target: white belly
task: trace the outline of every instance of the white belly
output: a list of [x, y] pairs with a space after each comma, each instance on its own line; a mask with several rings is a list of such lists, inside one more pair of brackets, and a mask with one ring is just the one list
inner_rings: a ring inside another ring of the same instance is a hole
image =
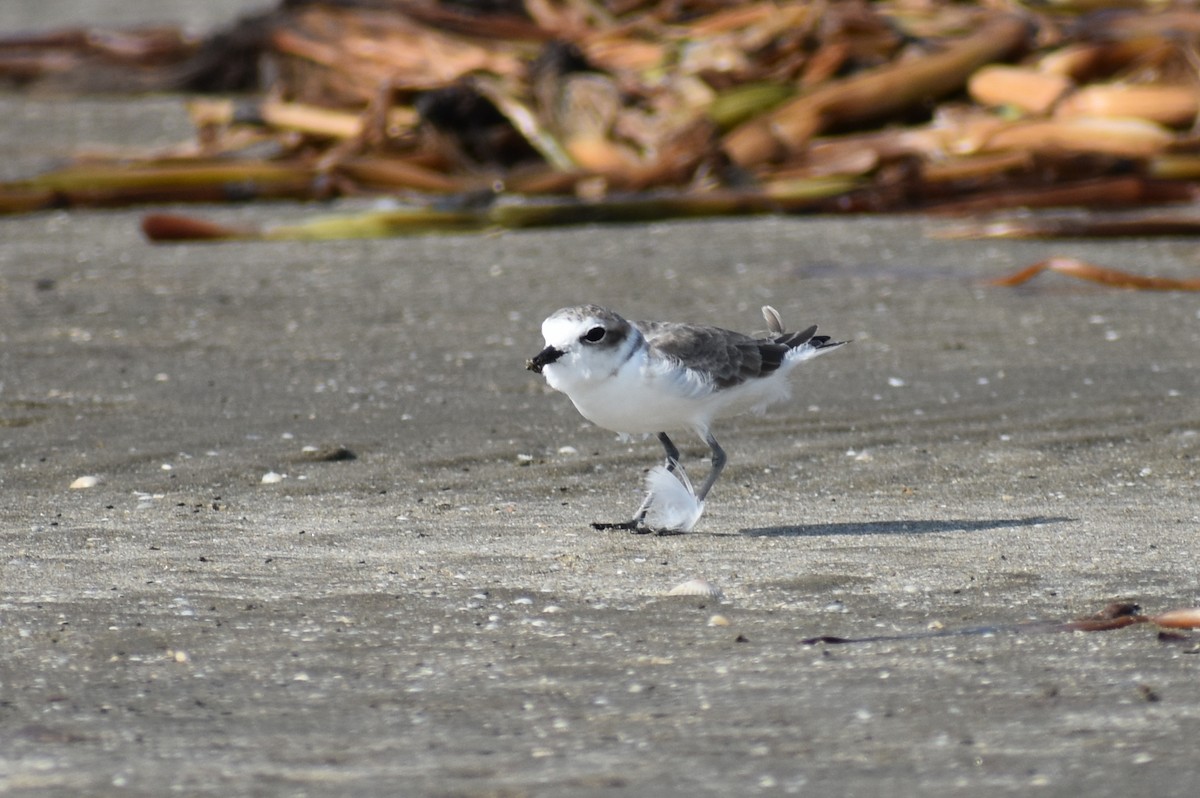
[[617, 372], [602, 379], [570, 382], [560, 379], [551, 366], [545, 369], [551, 386], [567, 394], [582, 416], [599, 426], [620, 433], [636, 434], [693, 430], [703, 434], [716, 417], [763, 410], [768, 405], [787, 398], [789, 391], [785, 367], [769, 377], [719, 391], [694, 374], [649, 368], [643, 358], [635, 357], [626, 362]]

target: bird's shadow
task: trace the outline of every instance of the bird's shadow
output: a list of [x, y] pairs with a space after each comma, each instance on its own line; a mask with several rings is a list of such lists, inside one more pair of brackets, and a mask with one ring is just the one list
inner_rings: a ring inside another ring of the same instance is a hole
[[813, 537], [847, 535], [918, 535], [934, 533], [975, 532], [1014, 527], [1023, 527], [1054, 523], [1060, 523], [1076, 520], [1068, 517], [1034, 516], [1023, 518], [979, 519], [968, 520], [962, 519], [899, 520], [774, 526], [768, 527], [746, 528], [739, 531], [741, 535], [755, 537]]

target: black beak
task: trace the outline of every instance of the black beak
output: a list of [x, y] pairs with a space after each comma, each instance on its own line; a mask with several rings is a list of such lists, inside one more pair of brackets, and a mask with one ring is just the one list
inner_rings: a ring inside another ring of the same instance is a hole
[[532, 359], [527, 360], [525, 369], [541, 374], [544, 366], [556, 362], [565, 352], [552, 346], [547, 346]]

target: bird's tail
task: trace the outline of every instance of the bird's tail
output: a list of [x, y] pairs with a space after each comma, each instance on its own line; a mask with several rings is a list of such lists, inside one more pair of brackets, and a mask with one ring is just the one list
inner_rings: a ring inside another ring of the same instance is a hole
[[771, 306], [763, 306], [762, 311], [774, 343], [785, 345], [792, 351], [804, 347], [808, 350], [797, 354], [803, 357], [811, 357], [842, 345], [850, 341], [832, 341], [829, 335], [815, 335], [818, 328], [815, 324], [802, 331], [790, 333], [786, 332], [779, 312]]
[[818, 337], [814, 335], [807, 341], [807, 345], [821, 352], [841, 346], [850, 342], [849, 340], [843, 341], [832, 341], [830, 336], [823, 335]]

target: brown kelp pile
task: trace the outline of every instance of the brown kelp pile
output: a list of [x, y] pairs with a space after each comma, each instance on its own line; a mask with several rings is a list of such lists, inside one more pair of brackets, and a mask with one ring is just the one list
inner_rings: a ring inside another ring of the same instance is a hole
[[[206, 97], [190, 102], [196, 140], [169, 151], [81, 162], [58, 171], [0, 185], [0, 211], [16, 212], [63, 206], [396, 194], [420, 198], [422, 208], [375, 217], [355, 234], [762, 212], [918, 211], [969, 214], [1015, 207], [1125, 207], [1192, 201], [1200, 184], [1200, 142], [1193, 131], [1200, 108], [1200, 12], [1191, 3], [1077, 0], [1050, 3], [828, 0], [824, 2], [680, 0], [535, 0], [490, 2], [291, 2], [197, 43], [168, 30], [111, 32], [75, 31], [0, 40], [0, 80], [32, 86], [201, 89], [244, 88], [251, 75], [265, 75], [259, 92], [233, 99]], [[148, 219], [148, 234], [173, 239], [205, 233], [172, 216]]]

